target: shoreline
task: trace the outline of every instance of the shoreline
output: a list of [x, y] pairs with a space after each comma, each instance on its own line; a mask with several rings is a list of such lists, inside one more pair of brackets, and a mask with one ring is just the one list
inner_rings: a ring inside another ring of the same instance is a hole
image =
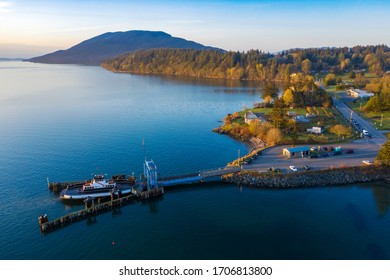
[[244, 170], [236, 174], [223, 176], [222, 180], [229, 183], [233, 183], [240, 186], [241, 185], [259, 188], [286, 189], [312, 187], [335, 185], [342, 185], [373, 182], [386, 181], [390, 181], [390, 167], [383, 165], [377, 166], [373, 165], [371, 166], [359, 166], [308, 171], [285, 174], [276, 174], [271, 172], [263, 173], [252, 171]]

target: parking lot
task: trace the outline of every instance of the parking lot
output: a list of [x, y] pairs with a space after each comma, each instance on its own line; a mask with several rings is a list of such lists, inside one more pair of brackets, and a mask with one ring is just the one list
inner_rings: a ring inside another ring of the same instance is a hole
[[[304, 171], [303, 166], [307, 166], [311, 169], [323, 169], [333, 167], [358, 166], [364, 165], [363, 160], [374, 161], [380, 148], [381, 147], [367, 138], [364, 139], [358, 140], [352, 143], [327, 145], [323, 147], [331, 146], [336, 147], [341, 146], [342, 154], [338, 155], [333, 155], [330, 152], [328, 157], [313, 158], [297, 156], [299, 157], [287, 158], [281, 154], [284, 148], [292, 147], [290, 146], [277, 146], [264, 150], [260, 156], [256, 159], [252, 160], [252, 162], [243, 166], [243, 169], [248, 170], [254, 170], [266, 172], [272, 167], [281, 169], [282, 172], [287, 173], [295, 172], [289, 168], [294, 165], [298, 171]], [[346, 150], [353, 150], [353, 153], [346, 154]]]

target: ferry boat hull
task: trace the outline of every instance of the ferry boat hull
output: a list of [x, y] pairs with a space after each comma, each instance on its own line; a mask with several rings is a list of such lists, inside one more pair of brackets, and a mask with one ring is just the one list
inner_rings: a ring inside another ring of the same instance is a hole
[[[82, 190], [82, 187], [78, 188], [69, 188], [62, 190], [60, 194], [60, 198], [66, 200], [81, 200], [85, 199], [89, 197], [93, 198], [106, 197], [110, 197], [111, 195], [111, 191], [112, 189], [101, 190], [94, 192], [86, 192]], [[133, 192], [133, 187], [129, 186], [123, 186], [123, 187], [114, 191], [114, 194], [117, 195], [120, 193], [122, 195], [127, 195]]]

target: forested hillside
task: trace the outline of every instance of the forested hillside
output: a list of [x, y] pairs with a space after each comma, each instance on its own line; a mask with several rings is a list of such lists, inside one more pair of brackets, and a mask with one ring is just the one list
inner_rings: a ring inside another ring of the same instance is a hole
[[105, 61], [102, 66], [112, 71], [146, 74], [161, 74], [219, 78], [233, 79], [289, 81], [291, 73], [302, 72], [306, 74], [324, 72], [338, 73], [364, 69], [379, 76], [390, 69], [390, 48], [384, 45], [375, 46], [356, 46], [352, 48], [327, 48], [293, 49], [274, 54], [267, 53], [257, 50], [251, 50], [247, 52], [227, 52], [216, 50], [170, 49], [157, 49], [143, 50], [119, 56], [113, 59]]

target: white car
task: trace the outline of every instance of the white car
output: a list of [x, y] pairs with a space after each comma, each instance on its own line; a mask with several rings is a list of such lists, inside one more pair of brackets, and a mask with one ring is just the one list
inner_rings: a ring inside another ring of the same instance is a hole
[[289, 166], [289, 167], [292, 171], [296, 172], [299, 170], [294, 166]]
[[371, 165], [374, 163], [371, 161], [367, 160], [363, 160], [362, 162], [367, 165]]

